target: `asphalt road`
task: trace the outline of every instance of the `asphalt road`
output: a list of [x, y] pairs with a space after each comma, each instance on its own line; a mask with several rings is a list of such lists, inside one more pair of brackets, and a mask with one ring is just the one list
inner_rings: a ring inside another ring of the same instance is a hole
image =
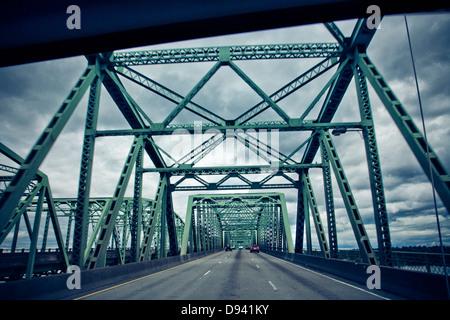
[[271, 256], [263, 253], [251, 253], [247, 250], [235, 250], [231, 252], [221, 252], [198, 259], [170, 269], [102, 290], [79, 298], [99, 300], [105, 299], [162, 300], [337, 300], [341, 299], [350, 300], [377, 300], [384, 299], [385, 295], [378, 290], [370, 290], [363, 286], [347, 282], [336, 277], [319, 273]]

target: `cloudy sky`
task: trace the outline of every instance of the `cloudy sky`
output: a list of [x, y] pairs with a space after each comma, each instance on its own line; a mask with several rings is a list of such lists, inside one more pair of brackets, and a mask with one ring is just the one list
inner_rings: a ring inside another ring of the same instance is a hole
[[[0, 141], [24, 158], [86, 67], [85, 57], [74, 57], [0, 69]], [[438, 244], [438, 240], [431, 185], [400, 133], [371, 87], [370, 93], [384, 182], [393, 246]], [[446, 168], [450, 169], [450, 154], [448, 138], [450, 132], [450, 92], [447, 80], [450, 74], [450, 39], [447, 32], [450, 27], [450, 14], [421, 14], [408, 16], [411, 35], [429, 141]], [[387, 16], [383, 21], [368, 49], [368, 54], [410, 114], [418, 127], [422, 128], [417, 95], [403, 16]], [[40, 168], [49, 176], [54, 197], [76, 197], [87, 99], [86, 94]], [[227, 119], [233, 119], [261, 100], [230, 68], [222, 67], [193, 100]], [[377, 247], [366, 161], [363, 141], [359, 132], [350, 132], [334, 139], [373, 247]], [[195, 40], [148, 47], [144, 49], [280, 43], [331, 42], [336, 41], [322, 24], [303, 26]], [[106, 137], [96, 139], [93, 180], [91, 197], [111, 197], [133, 138], [127, 137]], [[269, 95], [320, 61], [313, 59], [258, 61], [236, 63]], [[187, 94], [212, 65], [208, 63], [137, 67], [138, 71], [183, 95]], [[154, 122], [161, 122], [173, 108], [173, 104], [123, 79], [124, 84], [136, 101]], [[279, 104], [290, 117], [299, 117], [336, 70], [333, 69]], [[98, 129], [124, 129], [129, 127], [105, 89], [102, 89]], [[339, 246], [343, 248], [357, 247], [337, 185], [333, 183]], [[360, 121], [353, 80], [333, 121]], [[197, 165], [221, 165], [242, 163], [242, 150], [237, 147], [231, 152], [223, 153], [224, 147], [202, 159]], [[308, 137], [310, 133], [280, 134], [277, 143], [283, 153], [288, 154]], [[155, 138], [156, 142], [168, 152], [178, 156], [193, 139], [179, 140], [173, 136]], [[324, 225], [326, 221], [321, 169], [311, 170], [310, 174]], [[295, 189], [273, 190], [286, 193], [291, 229], [294, 235], [297, 197]], [[450, 245], [450, 221], [448, 213], [438, 198], [438, 211], [445, 245]], [[184, 219], [189, 192], [177, 192], [173, 194], [175, 211]], [[154, 198], [157, 185], [157, 174], [146, 174], [144, 181], [144, 197]], [[191, 123], [200, 119], [184, 111], [173, 121], [177, 123]], [[347, 37], [351, 34], [355, 20], [336, 22]], [[266, 112], [254, 120], [280, 120], [274, 112]], [[320, 101], [307, 119], [315, 119], [321, 105]], [[12, 165], [6, 158], [0, 158], [0, 163]], [[145, 167], [152, 167], [151, 161], [145, 158]], [[293, 159], [301, 160], [300, 152]], [[318, 245], [313, 231], [314, 245]], [[246, 176], [251, 180], [262, 178]], [[130, 187], [126, 195], [133, 194]]]

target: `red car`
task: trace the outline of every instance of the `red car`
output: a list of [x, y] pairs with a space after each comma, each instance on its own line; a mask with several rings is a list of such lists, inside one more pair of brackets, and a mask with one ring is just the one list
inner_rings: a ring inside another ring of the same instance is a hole
[[251, 252], [255, 252], [259, 253], [259, 246], [255, 245], [254, 245], [250, 247], [250, 252], [253, 253]]

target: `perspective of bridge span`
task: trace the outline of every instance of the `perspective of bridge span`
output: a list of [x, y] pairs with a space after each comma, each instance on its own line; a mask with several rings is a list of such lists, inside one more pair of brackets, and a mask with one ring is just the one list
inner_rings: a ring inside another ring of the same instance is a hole
[[[427, 259], [442, 272], [446, 271], [440, 255], [414, 254], [415, 262], [408, 262], [406, 257], [393, 249], [389, 218], [389, 207], [382, 174], [385, 163], [381, 163], [371, 100], [391, 116], [392, 134], [403, 138], [410, 150], [403, 157], [416, 158], [430, 191], [434, 189], [439, 209], [447, 221], [450, 208], [450, 176], [445, 165], [428, 141], [421, 124], [415, 121], [367, 52], [377, 30], [363, 18], [351, 22], [353, 30], [347, 35], [333, 22], [323, 22], [323, 31], [334, 38], [334, 42], [278, 43], [260, 44], [257, 38], [249, 44], [179, 48], [165, 47], [112, 51], [85, 55], [85, 68], [78, 79], [27, 154], [20, 155], [13, 145], [1, 142], [0, 211], [0, 279], [6, 281], [64, 272], [71, 264], [85, 270], [205, 252], [216, 252], [228, 245], [243, 246], [258, 245], [261, 251], [319, 256], [325, 259], [346, 259], [366, 264], [393, 267], [412, 265], [430, 269], [424, 264]], [[83, 119], [84, 133], [81, 144], [77, 194], [55, 197], [55, 186], [64, 183], [51, 179], [41, 166], [64, 129], [84, 101], [88, 106]], [[118, 159], [96, 160], [99, 153], [109, 148], [108, 156], [123, 156], [121, 168], [114, 171], [114, 187], [99, 188], [95, 180], [112, 174], [109, 164]], [[340, 157], [342, 149], [358, 143], [366, 171], [351, 170], [352, 162]], [[339, 245], [339, 234], [345, 232], [337, 225], [343, 218], [351, 232], [355, 250], [344, 253]], [[296, 75], [280, 83], [275, 83], [277, 67], [284, 73]], [[361, 210], [359, 196], [372, 203], [370, 213]], [[352, 186], [362, 180], [367, 186], [365, 192], [354, 193]], [[178, 77], [177, 66], [188, 65], [189, 77]], [[93, 185], [97, 190], [113, 190], [102, 196], [92, 195]], [[156, 77], [163, 74], [174, 82], [162, 83]], [[183, 203], [175, 203], [175, 194], [186, 193], [182, 198]], [[357, 138], [344, 142], [337, 141], [350, 135]], [[117, 115], [124, 119], [115, 128]], [[338, 113], [346, 115], [353, 111], [353, 116], [345, 119]], [[226, 102], [221, 105], [216, 103], [219, 96]], [[177, 77], [190, 80], [177, 84]], [[266, 72], [259, 78], [257, 70]], [[442, 138], [441, 145], [449, 144]]]

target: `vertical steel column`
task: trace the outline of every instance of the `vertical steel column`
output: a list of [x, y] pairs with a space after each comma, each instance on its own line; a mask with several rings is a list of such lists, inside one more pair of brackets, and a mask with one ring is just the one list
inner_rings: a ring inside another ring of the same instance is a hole
[[[413, 120], [384, 79], [381, 74], [366, 54], [359, 54], [358, 65], [362, 70], [399, 129], [418, 161], [424, 172], [430, 180], [433, 178], [435, 188], [447, 210], [450, 214], [450, 176], [437, 155], [426, 141], [424, 136], [415, 124]], [[428, 154], [430, 158], [428, 161]]]
[[105, 266], [106, 251], [111, 238], [112, 233], [115, 226], [119, 210], [122, 204], [123, 199], [128, 183], [130, 177], [141, 145], [142, 145], [142, 137], [136, 137], [133, 141], [132, 145], [127, 157], [114, 193], [108, 208], [101, 222], [100, 233], [92, 256], [88, 264], [88, 268], [91, 269]]
[[[162, 196], [160, 200], [161, 201], [160, 220], [160, 224], [159, 245], [157, 249], [158, 249], [158, 258], [161, 258], [166, 257], [166, 240], [167, 218], [167, 187], [166, 187], [165, 187], [162, 192]], [[166, 178], [164, 174], [161, 178], [162, 179], [166, 180]], [[167, 182], [164, 184], [167, 186]]]
[[376, 228], [379, 252], [379, 260], [380, 264], [385, 265], [392, 266], [392, 256], [391, 243], [388, 219], [382, 175], [381, 166], [379, 157], [374, 124], [368, 90], [365, 76], [361, 68], [357, 65], [354, 70], [355, 79], [362, 124], [363, 122], [363, 133], [370, 181], [375, 224]]
[[166, 194], [167, 216], [166, 218], [167, 224], [167, 229], [169, 240], [169, 250], [168, 255], [173, 256], [178, 255], [179, 248], [178, 241], [178, 235], [175, 218], [175, 213], [173, 207], [172, 191], [170, 187], [170, 177], [167, 173], [166, 176], [167, 183]]
[[195, 252], [194, 249], [194, 245], [193, 226], [194, 219], [195, 219], [193, 211], [193, 196], [189, 196], [188, 201], [186, 213], [185, 222], [182, 240], [180, 255], [185, 255], [188, 253], [188, 249], [190, 249], [190, 253]]
[[142, 182], [143, 174], [142, 170], [143, 158], [143, 147], [141, 146], [136, 160], [135, 171], [134, 193], [133, 206], [133, 212], [131, 224], [131, 246], [130, 250], [131, 256], [131, 261], [134, 262], [138, 261], [139, 257], [140, 248], [141, 240], [142, 218]]
[[64, 243], [63, 236], [60, 227], [55, 206], [55, 202], [54, 204], [52, 193], [47, 176], [43, 179], [46, 186], [45, 191], [45, 196], [47, 204], [47, 209], [49, 213], [51, 222], [52, 222], [53, 230], [59, 251], [60, 251], [60, 256], [61, 264], [64, 269], [68, 267], [70, 263], [69, 264], [69, 259], [67, 253], [67, 249]]
[[151, 257], [150, 250], [151, 252], [151, 244], [157, 223], [156, 221], [161, 213], [161, 207], [164, 191], [167, 185], [167, 180], [160, 176], [159, 184], [156, 193], [154, 201], [150, 210], [150, 217], [145, 228], [144, 232], [142, 245], [140, 249], [139, 257], [139, 261], [144, 261]]
[[296, 227], [295, 250], [296, 253], [303, 253], [304, 228], [305, 222], [305, 209], [303, 193], [302, 179], [303, 171], [299, 172], [299, 179], [297, 183], [297, 208]]
[[321, 136], [321, 142], [326, 149], [342, 196], [353, 230], [363, 261], [372, 264], [377, 264], [376, 257], [367, 234], [354, 197], [349, 184], [335, 147], [330, 135], [328, 131], [322, 131]]
[[99, 77], [95, 77], [92, 82], [89, 97], [86, 118], [83, 145], [82, 149], [78, 191], [77, 204], [75, 212], [75, 222], [73, 240], [73, 250], [72, 263], [77, 265], [82, 269], [85, 263], [84, 257], [87, 241], [88, 222], [90, 213], [89, 208], [89, 199], [94, 152], [95, 138], [95, 131], [97, 127], [98, 112], [99, 106], [101, 87], [101, 83]]
[[325, 236], [325, 232], [322, 224], [317, 204], [309, 177], [309, 174], [304, 174], [303, 177], [304, 186], [306, 187], [305, 190], [311, 210], [318, 240], [322, 253], [325, 258], [330, 258], [330, 254], [329, 252], [327, 240]]
[[47, 212], [45, 220], [44, 228], [43, 233], [42, 244], [41, 249], [43, 252], [46, 248], [47, 240], [48, 236], [48, 232], [50, 219], [50, 214], [51, 213]]
[[36, 253], [37, 249], [37, 245], [40, 223], [42, 213], [43, 201], [44, 199], [46, 186], [43, 186], [40, 190], [34, 220], [33, 228], [31, 236], [31, 242], [29, 252], [26, 272], [25, 277], [26, 279], [30, 279], [33, 273]]
[[306, 172], [302, 172], [301, 178], [302, 180], [302, 194], [304, 210], [304, 219], [306, 231], [306, 240], [307, 254], [311, 255], [312, 253], [312, 237], [311, 233], [310, 216], [309, 204], [307, 187], [304, 182], [304, 178], [307, 174]]
[[336, 225], [334, 205], [333, 192], [332, 186], [331, 171], [328, 155], [325, 149], [322, 144], [321, 150], [322, 160], [323, 165], [324, 163], [323, 169], [324, 191], [326, 206], [327, 214], [328, 234], [330, 257], [333, 258], [338, 258], [338, 246]]
[[280, 208], [281, 212], [280, 212], [284, 233], [285, 238], [286, 236], [286, 242], [287, 250], [290, 254], [295, 252], [290, 227], [289, 219], [286, 202], [285, 196], [282, 192], [280, 195], [280, 204], [281, 204]]

